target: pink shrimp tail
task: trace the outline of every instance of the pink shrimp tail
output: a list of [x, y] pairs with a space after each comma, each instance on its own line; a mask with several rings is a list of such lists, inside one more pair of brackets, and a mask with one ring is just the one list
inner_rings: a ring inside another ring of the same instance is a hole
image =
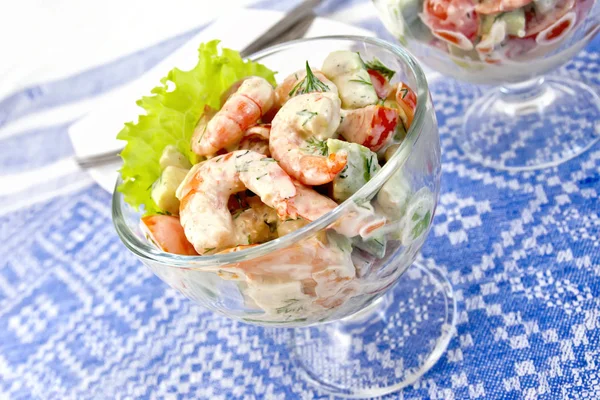
[[332, 181], [338, 173], [342, 171], [346, 165], [347, 161], [347, 157], [346, 154], [334, 153], [327, 157], [319, 156], [305, 156], [300, 161], [300, 172], [293, 171], [296, 178], [302, 183], [309, 186], [326, 184]]

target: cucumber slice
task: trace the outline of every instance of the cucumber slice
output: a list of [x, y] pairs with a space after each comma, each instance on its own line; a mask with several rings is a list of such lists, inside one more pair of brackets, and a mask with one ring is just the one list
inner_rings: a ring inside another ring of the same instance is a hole
[[330, 154], [344, 151], [347, 155], [347, 165], [336, 177], [332, 183], [332, 198], [337, 202], [343, 202], [370, 180], [372, 176], [379, 171], [380, 168], [376, 154], [364, 146], [355, 143], [347, 142], [335, 139], [327, 139], [327, 146]]
[[172, 215], [178, 215], [180, 202], [176, 196], [176, 190], [185, 178], [189, 170], [173, 166], [167, 166], [163, 171], [158, 180], [152, 185], [151, 197], [159, 208]]
[[417, 240], [421, 239], [430, 226], [433, 214], [435, 203], [433, 194], [428, 188], [423, 187], [413, 195], [406, 209], [406, 221], [403, 232], [402, 239], [403, 244], [407, 245]]

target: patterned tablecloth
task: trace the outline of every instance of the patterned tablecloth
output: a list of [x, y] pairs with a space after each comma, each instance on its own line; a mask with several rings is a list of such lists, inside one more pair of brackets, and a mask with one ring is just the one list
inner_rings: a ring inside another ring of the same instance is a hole
[[[30, 399], [103, 398], [326, 398], [301, 380], [291, 368], [282, 331], [237, 323], [205, 311], [165, 285], [129, 253], [120, 242], [111, 224], [110, 195], [97, 186], [85, 172], [76, 168], [71, 158], [73, 152], [66, 131], [72, 120], [53, 125], [0, 134], [0, 370], [0, 398]], [[447, 272], [458, 296], [459, 316], [456, 334], [444, 356], [422, 380], [390, 398], [421, 399], [501, 398], [600, 399], [600, 145], [556, 168], [521, 174], [498, 173], [471, 163], [458, 148], [456, 138], [465, 109], [480, 92], [476, 88], [440, 78], [431, 87], [439, 121], [443, 153], [443, 186], [436, 218], [421, 258]], [[24, 89], [0, 101], [0, 128], [42, 112], [69, 105], [105, 92], [141, 73], [195, 34], [198, 30], [78, 75]], [[318, 13], [371, 29], [386, 37], [368, 1], [331, 0], [321, 6]], [[557, 74], [574, 77], [600, 89], [600, 42], [598, 38]], [[258, 8], [286, 9], [291, 5], [274, 0], [257, 3]]]

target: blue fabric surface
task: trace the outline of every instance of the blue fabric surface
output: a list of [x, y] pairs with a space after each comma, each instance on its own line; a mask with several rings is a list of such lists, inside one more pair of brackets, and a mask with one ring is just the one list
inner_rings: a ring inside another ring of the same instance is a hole
[[[163, 283], [126, 250], [117, 237], [110, 218], [110, 195], [88, 181], [80, 189], [53, 196], [0, 217], [0, 375], [0, 398], [29, 399], [106, 398], [328, 398], [301, 380], [290, 364], [284, 331], [241, 324], [205, 311]], [[441, 134], [443, 161], [442, 193], [433, 228], [422, 252], [422, 259], [446, 271], [458, 297], [459, 316], [456, 334], [442, 358], [419, 382], [388, 398], [421, 399], [483, 398], [500, 399], [600, 399], [600, 185], [600, 143], [578, 157], [555, 168], [520, 174], [496, 172], [470, 162], [457, 146], [457, 135], [465, 109], [482, 90], [444, 78], [431, 86]], [[76, 101], [132, 79], [185, 41], [190, 34], [63, 81], [32, 88], [0, 101], [0, 127], [9, 120], [52, 106]], [[0, 139], [0, 169], [3, 174], [24, 172], [49, 165], [72, 152], [64, 124]], [[556, 74], [576, 78], [600, 90], [600, 37]], [[325, 15], [348, 6], [333, 0], [320, 7]], [[82, 171], [66, 176], [61, 184], [84, 180]], [[384, 35], [376, 21], [364, 20], [361, 24]], [[93, 77], [90, 86], [73, 86], [82, 76]], [[257, 7], [282, 8], [278, 1], [262, 1]], [[0, 199], [0, 207], [10, 206], [11, 196]], [[36, 190], [45, 190], [58, 183], [46, 182]], [[467, 227], [462, 218], [477, 216]], [[18, 139], [22, 150], [14, 151]]]

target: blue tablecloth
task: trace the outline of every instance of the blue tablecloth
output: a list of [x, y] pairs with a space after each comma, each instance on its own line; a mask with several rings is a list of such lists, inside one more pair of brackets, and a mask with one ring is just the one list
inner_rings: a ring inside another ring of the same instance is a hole
[[[125, 249], [114, 232], [110, 215], [110, 195], [94, 184], [85, 171], [60, 168], [74, 152], [66, 135], [70, 122], [0, 138], [0, 183], [11, 186], [0, 201], [0, 398], [30, 399], [101, 398], [325, 398], [293, 373], [281, 331], [241, 324], [203, 310], [160, 281]], [[459, 310], [457, 332], [444, 356], [418, 383], [389, 398], [422, 399], [503, 398], [600, 399], [600, 164], [600, 144], [557, 168], [521, 174], [500, 173], [472, 164], [458, 148], [456, 138], [465, 109], [480, 92], [473, 87], [442, 78], [431, 86], [439, 122], [443, 152], [443, 186], [434, 226], [420, 257], [447, 272], [457, 294]], [[126, 82], [181, 45], [197, 31], [76, 76], [32, 87], [0, 100], [0, 127], [32, 113], [88, 98]], [[600, 89], [600, 42], [598, 38], [557, 74], [574, 77]], [[333, 1], [326, 1], [319, 12], [325, 16], [359, 5], [365, 1]], [[386, 37], [376, 18], [361, 19], [360, 24]], [[265, 0], [256, 7], [285, 10], [290, 4]], [[58, 170], [52, 179], [39, 179], [38, 172], [50, 167]], [[19, 186], [24, 179], [35, 184]]]

